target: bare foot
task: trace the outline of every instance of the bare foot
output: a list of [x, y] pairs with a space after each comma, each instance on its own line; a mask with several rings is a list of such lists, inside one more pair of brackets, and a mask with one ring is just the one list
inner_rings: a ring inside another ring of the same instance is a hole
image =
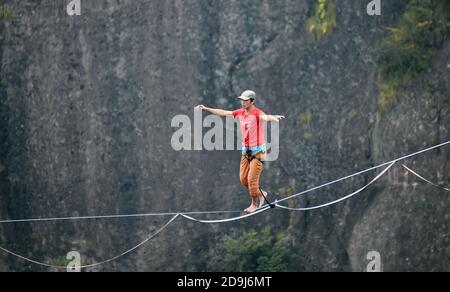
[[[259, 202], [259, 207], [257, 208], [262, 208], [265, 204], [266, 203], [264, 197], [261, 195], [258, 196]], [[265, 197], [267, 198], [268, 196], [268, 192], [264, 191], [262, 191]]]
[[256, 211], [257, 209], [257, 208], [256, 204], [252, 203], [248, 208], [244, 210], [244, 212], [250, 214]]

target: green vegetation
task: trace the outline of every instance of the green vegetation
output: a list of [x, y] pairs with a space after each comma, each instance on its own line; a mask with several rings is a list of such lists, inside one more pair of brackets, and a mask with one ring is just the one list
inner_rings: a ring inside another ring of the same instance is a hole
[[0, 18], [8, 18], [12, 17], [12, 12], [10, 8], [6, 6], [0, 6]]
[[[12, 17], [12, 13], [11, 9], [7, 6], [0, 6], [0, 20], [7, 19]], [[3, 36], [0, 35], [0, 45], [4, 40]]]
[[245, 233], [240, 237], [235, 239], [231, 237], [226, 236], [218, 250], [218, 254], [212, 257], [212, 261], [223, 271], [228, 272], [279, 272], [288, 271], [288, 261], [291, 250], [283, 245], [282, 239], [287, 235], [281, 231], [275, 234], [273, 234], [270, 228], [266, 227], [261, 231], [251, 230]]
[[[283, 187], [278, 190], [278, 194], [280, 194], [280, 197], [287, 197], [293, 195], [295, 191], [294, 187], [292, 185], [288, 185], [288, 186]], [[289, 225], [291, 225], [295, 224], [296, 217], [298, 213], [296, 212], [290, 212], [289, 215]], [[297, 207], [295, 205], [295, 200], [288, 200], [287, 203], [289, 207], [293, 208]]]
[[301, 113], [298, 118], [298, 121], [308, 129], [304, 131], [303, 138], [306, 140], [311, 140], [313, 137], [312, 131], [311, 124], [313, 120], [313, 116], [311, 112], [303, 112], [305, 113]]
[[447, 0], [411, 0], [396, 27], [388, 28], [390, 33], [375, 50], [375, 57], [380, 70], [380, 93], [378, 101], [379, 110], [383, 113], [397, 100], [398, 92], [411, 80], [419, 73], [428, 68], [431, 60], [450, 32], [450, 25], [449, 21], [450, 13], [450, 6]]
[[304, 125], [310, 125], [313, 119], [313, 116], [311, 112], [303, 112], [305, 113], [301, 113], [298, 118], [299, 122]]
[[348, 120], [352, 120], [358, 115], [358, 111], [356, 109], [352, 109], [347, 115]]
[[323, 38], [331, 32], [336, 26], [336, 0], [317, 0], [314, 10], [314, 14], [308, 18], [307, 23], [307, 30], [310, 34], [315, 40], [319, 40]]
[[52, 263], [52, 265], [60, 267], [66, 267], [68, 265], [69, 261], [70, 260], [67, 260], [65, 255], [63, 256], [59, 256], [54, 259]]
[[[12, 17], [12, 10], [7, 6], [0, 6], [0, 21], [7, 19]], [[2, 73], [2, 69], [3, 65], [4, 64], [0, 63], [0, 87], [2, 84], [2, 78], [1, 80]], [[1, 34], [0, 37], [0, 45], [4, 42], [4, 38]]]

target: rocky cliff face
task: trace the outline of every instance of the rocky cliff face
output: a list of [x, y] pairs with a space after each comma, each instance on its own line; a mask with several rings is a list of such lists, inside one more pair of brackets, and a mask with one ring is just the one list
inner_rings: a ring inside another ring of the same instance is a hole
[[[0, 176], [0, 218], [26, 218], [182, 211], [245, 209], [248, 203], [247, 194], [238, 183], [239, 151], [173, 151], [170, 142], [175, 129], [171, 127], [172, 118], [182, 113], [193, 118], [193, 106], [200, 103], [230, 110], [240, 106], [233, 98], [246, 88], [254, 89], [260, 96], [259, 106], [267, 112], [284, 114], [289, 118], [280, 125], [280, 159], [267, 165], [263, 178], [263, 186], [282, 197], [438, 143], [449, 138], [449, 42], [440, 49], [430, 68], [403, 92], [401, 98], [380, 120], [376, 119], [378, 87], [377, 67], [372, 57], [372, 50], [386, 34], [386, 27], [395, 24], [408, 1], [383, 2], [382, 16], [371, 17], [366, 14], [366, 1], [346, 1], [337, 5], [337, 29], [318, 42], [307, 35], [306, 20], [314, 8], [314, 0], [189, 1], [82, 1], [81, 16], [66, 15], [64, 1], [7, 1], [15, 17], [2, 23], [1, 32], [7, 40], [1, 45], [2, 75], [0, 121], [1, 131]], [[268, 225], [289, 231], [286, 240], [295, 247], [290, 269], [301, 271], [363, 271], [367, 265], [366, 254], [373, 250], [381, 253], [383, 270], [449, 270], [449, 218], [445, 212], [450, 203], [447, 193], [419, 182], [397, 165], [385, 178], [358, 197], [335, 206], [307, 213], [292, 213], [276, 210], [240, 222], [206, 226], [178, 219], [164, 232], [136, 252], [97, 270], [202, 271], [207, 269], [207, 252], [216, 247], [222, 236]], [[58, 264], [70, 250], [79, 250], [86, 264], [112, 257], [139, 243], [171, 218], [151, 218], [4, 224], [0, 225], [0, 246], [37, 260]], [[449, 148], [444, 148], [404, 162], [437, 181], [449, 183]], [[290, 204], [297, 206], [326, 202], [352, 191], [366, 183], [374, 173], [365, 175], [311, 194]], [[40, 270], [35, 266], [1, 252], [0, 270]]]

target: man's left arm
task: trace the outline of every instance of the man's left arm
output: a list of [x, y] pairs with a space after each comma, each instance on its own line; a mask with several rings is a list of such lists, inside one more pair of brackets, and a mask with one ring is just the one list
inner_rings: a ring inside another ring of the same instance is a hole
[[260, 120], [268, 122], [277, 122], [283, 119], [285, 119], [285, 116], [281, 115], [272, 115], [262, 114], [258, 117], [260, 117]]

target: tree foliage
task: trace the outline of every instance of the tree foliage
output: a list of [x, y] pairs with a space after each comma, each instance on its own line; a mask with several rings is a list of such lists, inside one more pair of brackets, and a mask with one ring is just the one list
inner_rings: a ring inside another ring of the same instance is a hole
[[398, 90], [402, 88], [406, 83], [428, 67], [432, 58], [438, 49], [449, 34], [450, 30], [449, 20], [450, 14], [450, 6], [447, 0], [411, 0], [396, 27], [388, 28], [389, 34], [375, 50], [375, 57], [381, 73], [381, 81], [379, 103], [380, 110], [386, 110], [389, 105], [395, 102]]
[[331, 32], [336, 26], [336, 4], [335, 0], [317, 0], [314, 10], [314, 14], [308, 18], [307, 23], [307, 29], [310, 34], [317, 40], [321, 39]]
[[288, 262], [291, 249], [282, 242], [285, 237], [285, 232], [279, 232], [274, 234], [268, 226], [261, 231], [251, 230], [237, 238], [233, 238], [227, 235], [223, 240], [222, 245], [216, 250], [217, 254], [211, 254], [213, 269], [228, 272], [280, 272], [288, 270]]

